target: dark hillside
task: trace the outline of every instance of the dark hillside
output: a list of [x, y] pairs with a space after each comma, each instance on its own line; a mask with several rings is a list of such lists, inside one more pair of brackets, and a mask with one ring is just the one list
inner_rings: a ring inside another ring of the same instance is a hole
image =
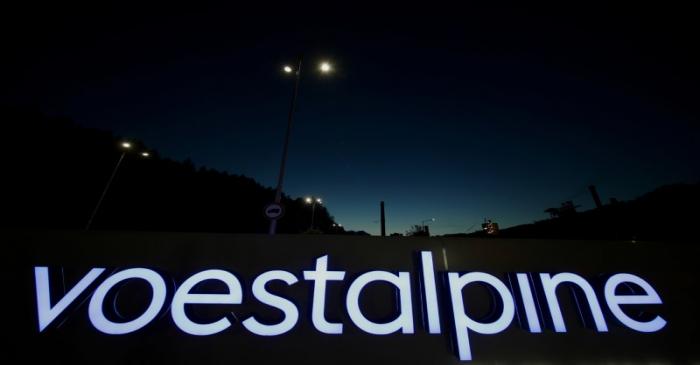
[[[528, 224], [516, 226], [501, 230], [499, 236], [506, 238], [547, 238], [570, 239], [601, 239], [651, 241], [698, 241], [697, 228], [700, 217], [700, 184], [677, 184], [664, 186], [633, 200], [614, 203], [605, 205], [600, 208]], [[485, 236], [484, 232], [477, 232], [468, 236]]]
[[[5, 108], [0, 112], [4, 133], [0, 152], [3, 169], [2, 180], [3, 199], [0, 226], [12, 228], [36, 228], [83, 229], [122, 152], [119, 145], [122, 139], [108, 132], [80, 127], [66, 119], [48, 117], [39, 113], [15, 108]], [[92, 229], [265, 233], [269, 224], [263, 213], [264, 206], [273, 200], [274, 189], [262, 186], [251, 178], [194, 166], [190, 161], [178, 162], [159, 156], [157, 151], [148, 150], [142, 141], [130, 140], [133, 146], [125, 157], [93, 223]], [[278, 231], [284, 233], [298, 233], [308, 230], [310, 223], [310, 209], [302, 200], [285, 197], [286, 214], [280, 221]], [[316, 206], [315, 226], [325, 232], [332, 228], [333, 220], [324, 207]], [[139, 154], [147, 150], [151, 157], [145, 158]]]

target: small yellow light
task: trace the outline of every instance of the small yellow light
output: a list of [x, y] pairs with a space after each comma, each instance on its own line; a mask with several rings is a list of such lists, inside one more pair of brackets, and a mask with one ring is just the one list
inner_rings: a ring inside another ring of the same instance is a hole
[[293, 70], [291, 66], [285, 65], [283, 68], [284, 72], [289, 73], [291, 73]]
[[319, 197], [318, 199], [317, 197], [316, 202], [320, 204], [321, 202], [322, 204], [322, 201]]
[[140, 154], [144, 157], [148, 157], [151, 155], [147, 152], [143, 152]]
[[128, 142], [124, 142], [120, 145], [124, 148], [131, 148], [131, 144]]
[[331, 71], [331, 65], [327, 62], [322, 62], [320, 65], [320, 70], [325, 73], [327, 73]]
[[309, 204], [312, 203], [312, 198], [308, 197], [306, 199], [305, 197], [305, 202]]

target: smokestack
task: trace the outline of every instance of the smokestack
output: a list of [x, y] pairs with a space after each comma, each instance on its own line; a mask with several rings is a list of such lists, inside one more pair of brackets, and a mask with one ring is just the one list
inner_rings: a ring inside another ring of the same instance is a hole
[[386, 236], [385, 223], [385, 216], [384, 201], [381, 201], [380, 204], [381, 225], [381, 236], [384, 237]]
[[602, 206], [602, 204], [596, 188], [595, 185], [590, 185], [588, 188], [591, 194], [596, 206], [596, 208], [601, 208]]

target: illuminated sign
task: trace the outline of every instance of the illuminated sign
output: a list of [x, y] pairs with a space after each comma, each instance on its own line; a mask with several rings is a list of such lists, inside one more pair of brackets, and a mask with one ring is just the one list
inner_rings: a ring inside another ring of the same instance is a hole
[[[565, 333], [567, 329], [556, 292], [559, 287], [565, 285], [572, 287], [583, 295], [576, 302], [580, 312], [588, 313], [597, 332], [608, 332], [607, 313], [620, 324], [634, 331], [646, 333], [659, 331], [667, 325], [663, 317], [649, 313], [631, 315], [627, 308], [636, 305], [657, 305], [663, 302], [652, 286], [641, 277], [628, 273], [618, 273], [608, 277], [601, 289], [604, 295], [601, 299], [587, 279], [573, 273], [515, 273], [506, 281], [486, 272], [435, 272], [431, 251], [422, 251], [420, 255], [420, 268], [417, 278], [407, 271], [393, 272], [378, 270], [364, 272], [348, 283], [345, 299], [345, 310], [354, 326], [371, 335], [414, 334], [416, 330], [414, 319], [414, 295], [421, 298], [419, 308], [425, 319], [424, 329], [430, 334], [441, 334], [444, 330], [440, 324], [450, 323], [459, 359], [465, 361], [473, 359], [470, 336], [498, 334], [509, 327], [517, 314], [526, 323], [529, 333], [541, 333], [544, 327], [550, 327], [556, 332]], [[140, 330], [169, 310], [171, 319], [178, 329], [189, 335], [206, 336], [220, 333], [233, 325], [226, 316], [204, 323], [188, 316], [185, 306], [214, 305], [234, 306], [243, 303], [244, 289], [239, 279], [232, 272], [216, 269], [204, 270], [189, 277], [174, 290], [171, 301], [167, 306], [168, 288], [164, 276], [149, 268], [129, 268], [107, 275], [105, 268], [93, 268], [57, 301], [53, 302], [48, 267], [39, 266], [34, 269], [39, 333], [43, 332], [72, 305], [77, 307], [79, 297], [91, 294], [88, 306], [88, 318], [94, 328], [108, 335], [124, 335]], [[268, 290], [266, 285], [276, 281], [291, 287], [304, 279], [312, 284], [311, 322], [317, 331], [331, 335], [343, 335], [343, 323], [333, 322], [325, 317], [327, 286], [343, 284], [347, 275], [345, 271], [329, 269], [329, 255], [316, 258], [314, 268], [299, 275], [283, 270], [266, 271], [253, 279], [250, 292], [258, 302], [281, 311], [282, 319], [275, 323], [267, 323], [252, 315], [242, 320], [242, 327], [258, 336], [279, 336], [293, 330], [301, 317], [297, 304]], [[105, 308], [116, 307], [116, 295], [124, 283], [134, 280], [142, 281], [148, 285], [150, 301], [144, 310], [135, 318], [119, 322], [105, 314]], [[378, 283], [387, 284], [396, 292], [396, 310], [392, 319], [381, 322], [368, 318], [361, 305], [365, 289]], [[492, 296], [492, 314], [487, 318], [473, 318], [469, 313], [470, 298], [464, 296], [464, 289], [471, 285], [479, 285], [488, 289]], [[200, 283], [212, 281], [222, 284], [226, 292], [204, 293], [195, 289]], [[98, 283], [97, 279], [105, 276], [104, 280]], [[439, 293], [445, 294], [441, 301]]]

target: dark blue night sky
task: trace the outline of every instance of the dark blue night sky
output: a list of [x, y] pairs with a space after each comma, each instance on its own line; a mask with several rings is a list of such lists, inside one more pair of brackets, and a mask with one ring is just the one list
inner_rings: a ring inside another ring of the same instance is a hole
[[[544, 210], [571, 199], [585, 210], [594, 205], [585, 188], [594, 183], [603, 198], [630, 199], [666, 183], [700, 181], [697, 100], [698, 63], [691, 19], [681, 9], [667, 12], [650, 9], [443, 9], [439, 11], [378, 9], [289, 12], [233, 7], [125, 9], [117, 6], [86, 15], [68, 8], [60, 21], [51, 17], [52, 8], [35, 17], [24, 8], [26, 31], [33, 42], [16, 46], [6, 77], [11, 88], [3, 92], [5, 100], [37, 106], [48, 113], [68, 116], [82, 125], [116, 131], [119, 135], [139, 139], [168, 157], [252, 177], [266, 186], [275, 185], [293, 80], [280, 70], [304, 51], [305, 60], [284, 192], [292, 196], [318, 195], [324, 199], [332, 215], [348, 229], [379, 233], [379, 200], [387, 202], [387, 232], [404, 232], [412, 225], [434, 216], [433, 234], [453, 233], [476, 229], [486, 216], [506, 227], [545, 218]], [[329, 60], [336, 69], [325, 77], [316, 70], [318, 61]], [[56, 32], [31, 31], [31, 22], [50, 23]]]

